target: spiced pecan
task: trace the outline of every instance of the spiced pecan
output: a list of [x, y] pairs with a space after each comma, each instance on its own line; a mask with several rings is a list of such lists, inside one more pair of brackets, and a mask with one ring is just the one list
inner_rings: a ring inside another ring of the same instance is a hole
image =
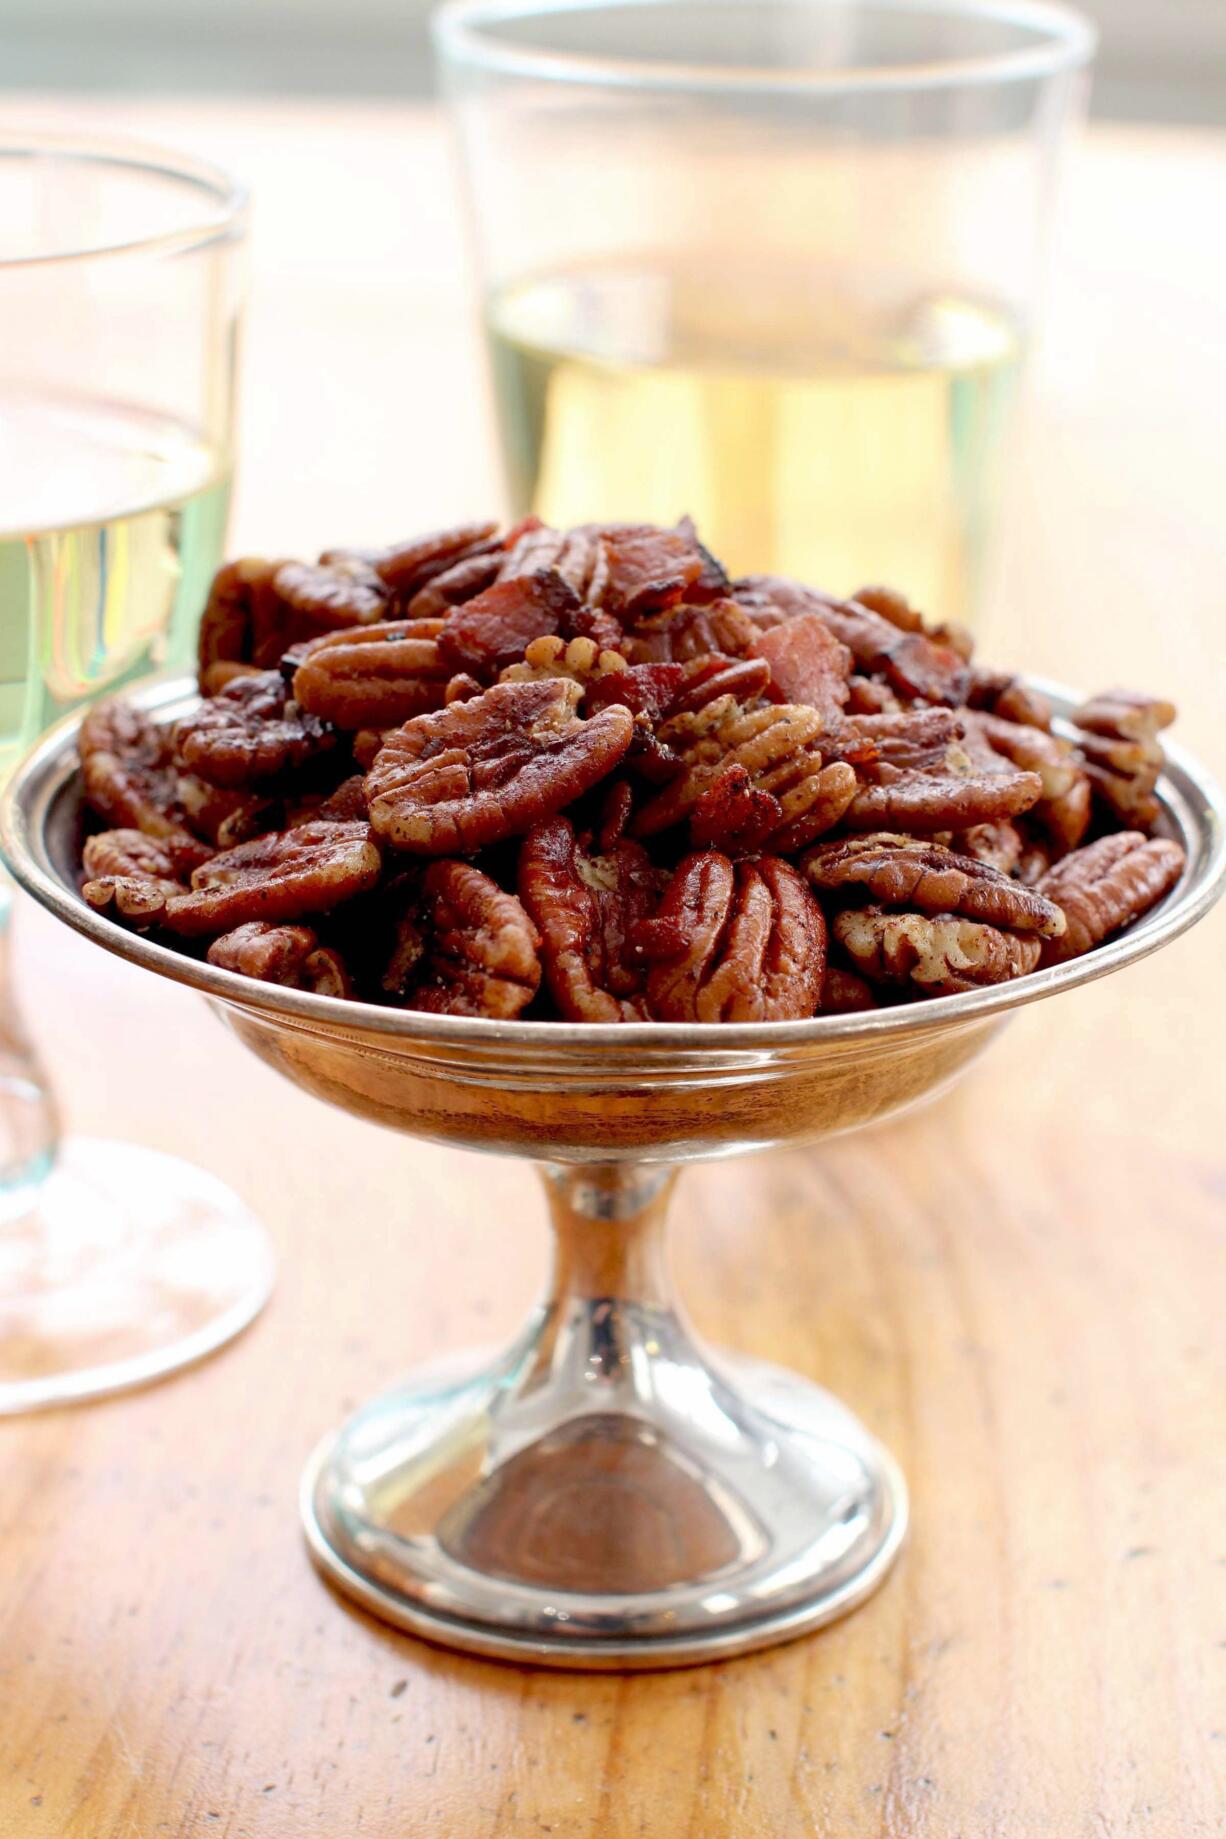
[[846, 909], [835, 915], [832, 925], [833, 934], [861, 974], [871, 982], [931, 996], [951, 994], [1008, 981], [1036, 968], [1043, 944], [1038, 934], [1012, 932], [956, 915], [891, 912], [872, 906]]
[[748, 654], [759, 634], [748, 614], [732, 599], [695, 604], [687, 602], [640, 619], [626, 636], [622, 647], [631, 663], [684, 662], [716, 654], [732, 657]]
[[84, 795], [91, 810], [114, 828], [135, 829], [170, 846], [178, 872], [187, 873], [212, 853], [191, 831], [180, 797], [180, 781], [173, 764], [173, 734], [119, 698], [96, 703], [83, 718], [77, 739]]
[[372, 823], [377, 833], [395, 848], [426, 855], [468, 853], [502, 838], [520, 834], [542, 817], [558, 811], [609, 773], [628, 749], [635, 721], [628, 710], [616, 704], [581, 722], [577, 714], [581, 687], [563, 678], [496, 685], [481, 695], [413, 720], [387, 737], [369, 772], [367, 788]]
[[[587, 689], [611, 674], [628, 675], [631, 668], [619, 652], [599, 649], [594, 640], [588, 637], [576, 637], [567, 641], [558, 634], [535, 639], [526, 648], [520, 661], [506, 667], [500, 674], [500, 682], [532, 681], [544, 678], [567, 678], [580, 684]], [[610, 700], [622, 700], [614, 694]]]
[[176, 777], [177, 794], [180, 805], [192, 829], [216, 849], [226, 849], [276, 826], [280, 805], [278, 798], [256, 791], [226, 789], [214, 786], [193, 773], [179, 772]]
[[373, 888], [380, 874], [380, 857], [367, 823], [359, 821], [314, 820], [289, 831], [259, 837], [218, 854], [193, 873], [191, 891], [166, 901], [165, 923], [169, 929], [186, 937], [219, 936], [252, 919], [277, 924], [328, 910]]
[[1176, 718], [1175, 706], [1166, 700], [1119, 688], [1103, 692], [1081, 704], [1072, 712], [1071, 721], [1080, 729], [1110, 737], [1139, 742], [1151, 741]]
[[275, 663], [285, 645], [278, 645], [282, 627], [282, 605], [272, 584], [280, 562], [248, 556], [222, 566], [214, 576], [200, 626], [198, 646], [201, 688], [208, 695], [224, 685], [230, 673], [248, 665], [263, 669]]
[[389, 609], [387, 592], [378, 574], [364, 561], [355, 557], [336, 556], [331, 562], [312, 564], [297, 562], [284, 563], [276, 570], [272, 584], [276, 595], [289, 613], [292, 636], [286, 638], [280, 649], [284, 650], [289, 643], [340, 627], [376, 622], [386, 617]]
[[441, 656], [438, 640], [442, 622], [414, 620], [375, 623], [326, 635], [307, 647], [293, 676], [293, 696], [300, 708], [342, 730], [395, 727], [417, 715], [443, 706], [450, 669]]
[[500, 548], [495, 539], [496, 522], [488, 519], [429, 533], [379, 551], [370, 556], [369, 563], [385, 589], [401, 605], [407, 605], [426, 584], [474, 557], [497, 552]]
[[1090, 782], [1082, 756], [1072, 744], [1040, 727], [1017, 723], [992, 714], [967, 712], [965, 720], [969, 732], [983, 739], [993, 751], [1024, 771], [1038, 773], [1043, 788], [1032, 810], [1032, 815], [1062, 850], [1075, 848], [1085, 836], [1091, 813]]
[[968, 764], [955, 761], [945, 768], [900, 771], [886, 782], [860, 786], [842, 819], [848, 828], [859, 831], [885, 829], [926, 834], [948, 830], [957, 830], [1013, 817], [1033, 807], [1041, 793], [1041, 780], [1033, 773], [975, 773]]
[[353, 993], [353, 983], [338, 951], [322, 945], [315, 931], [301, 925], [274, 925], [251, 920], [212, 942], [207, 950], [208, 963], [261, 981], [332, 997], [350, 997]]
[[1035, 931], [1049, 938], [1064, 933], [1064, 918], [1059, 906], [985, 863], [960, 855], [937, 843], [910, 836], [880, 833], [820, 844], [806, 854], [801, 865], [810, 885], [821, 891], [864, 894], [880, 907], [902, 907], [928, 914], [958, 915], [1016, 931]]
[[923, 633], [935, 643], [953, 651], [966, 663], [970, 663], [974, 647], [973, 637], [968, 630], [955, 622], [930, 620], [923, 616], [900, 590], [876, 584], [857, 589], [852, 597], [855, 604], [865, 606], [902, 631]]
[[90, 906], [141, 930], [162, 922], [168, 900], [185, 892], [174, 852], [165, 841], [147, 835], [140, 830], [127, 828], [99, 833], [88, 838], [84, 844], [82, 896]]
[[463, 603], [498, 581], [504, 558], [498, 551], [481, 551], [452, 564], [415, 592], [406, 607], [407, 616], [412, 619], [445, 617], [452, 607]]
[[987, 864], [1011, 876], [1021, 862], [1024, 846], [1022, 836], [1016, 824], [1010, 820], [999, 820], [993, 823], [978, 824], [952, 835], [950, 847], [957, 853]]
[[337, 744], [334, 730], [291, 700], [289, 690], [278, 670], [240, 677], [177, 724], [174, 734], [175, 757], [180, 766], [217, 787], [243, 788], [283, 778], [329, 753]]
[[826, 928], [821, 909], [795, 869], [774, 855], [735, 863], [711, 850], [688, 856], [679, 864], [655, 916], [639, 924], [634, 937], [651, 966], [646, 990], [650, 1013], [656, 1020], [698, 1022], [746, 1022], [805, 1018], [815, 1013], [822, 988], [826, 955]]
[[445, 858], [408, 877], [396, 929], [396, 942], [382, 979], [383, 992], [407, 1008], [431, 1013], [514, 1019], [533, 999], [540, 985], [539, 935], [522, 903], [469, 863]]
[[546, 980], [561, 1013], [568, 1020], [608, 1022], [645, 1019], [647, 962], [632, 942], [637, 925], [651, 914], [667, 876], [654, 868], [642, 847], [621, 835], [595, 851], [589, 838], [576, 838], [573, 826], [565, 817], [553, 817], [535, 825], [524, 840], [519, 859], [519, 895], [540, 932]]
[[845, 1014], [861, 1012], [877, 1007], [877, 1000], [872, 987], [867, 980], [840, 967], [827, 964], [822, 984], [819, 1005], [820, 1013]]
[[1147, 838], [1137, 830], [1110, 834], [1063, 857], [1038, 881], [1038, 892], [1062, 908], [1068, 924], [1062, 937], [1050, 941], [1044, 948], [1044, 963], [1058, 963], [1085, 953], [1147, 912], [1173, 888], [1183, 871], [1186, 856], [1180, 845], [1164, 838]]
[[730, 696], [720, 698], [701, 709], [672, 718], [659, 729], [658, 738], [682, 762], [682, 770], [637, 815], [633, 828], [638, 836], [653, 836], [688, 818], [702, 796], [729, 766], [743, 768], [754, 791], [770, 794], [780, 803], [782, 822], [768, 840], [775, 853], [801, 848], [841, 818], [856, 793], [855, 769], [843, 762], [824, 765], [821, 748], [823, 718], [816, 710], [787, 704], [747, 709]]
[[972, 709], [985, 711], [1017, 723], [1050, 730], [1052, 712], [1049, 700], [1039, 691], [1027, 685], [1014, 673], [992, 671], [976, 664], [972, 668], [966, 703]]

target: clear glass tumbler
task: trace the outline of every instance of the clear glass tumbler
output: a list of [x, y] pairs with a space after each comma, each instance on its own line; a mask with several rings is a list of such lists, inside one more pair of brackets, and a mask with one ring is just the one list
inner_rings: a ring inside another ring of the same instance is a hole
[[933, 614], [973, 623], [982, 599], [1011, 410], [1034, 323], [1056, 160], [1085, 96], [1094, 30], [1067, 7], [1022, 0], [453, 0], [436, 14], [435, 42], [458, 129], [476, 233], [485, 320], [511, 507], [562, 523], [605, 517], [670, 522], [685, 511], [733, 573], [767, 570], [800, 576], [841, 594], [884, 579]]
[[[236, 362], [244, 282], [246, 195], [223, 173], [188, 158], [141, 146], [62, 136], [0, 136], [0, 778], [54, 719], [157, 668], [188, 664], [210, 579], [221, 558], [233, 471]], [[114, 1143], [59, 1141], [54, 1100], [27, 1041], [14, 1001], [8, 962], [11, 888], [0, 884], [0, 1414], [113, 1390], [168, 1372], [220, 1344], [248, 1321], [267, 1297], [273, 1268], [265, 1232], [233, 1195], [207, 1175], [153, 1151]]]

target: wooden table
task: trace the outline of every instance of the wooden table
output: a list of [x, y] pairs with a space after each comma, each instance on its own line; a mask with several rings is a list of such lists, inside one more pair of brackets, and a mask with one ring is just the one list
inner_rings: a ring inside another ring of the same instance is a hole
[[[75, 1128], [136, 1137], [212, 1167], [261, 1210], [284, 1254], [276, 1300], [246, 1338], [202, 1368], [129, 1398], [0, 1426], [0, 1839], [307, 1839], [519, 1839], [794, 1839], [1197, 1839], [1226, 1830], [1226, 1476], [1223, 1471], [1224, 927], [1221, 915], [1158, 959], [1021, 1018], [963, 1088], [920, 1116], [841, 1143], [690, 1172], [677, 1200], [676, 1256], [684, 1292], [708, 1336], [819, 1376], [847, 1399], [902, 1459], [913, 1489], [914, 1535], [881, 1594], [841, 1625], [765, 1656], [655, 1678], [554, 1676], [446, 1655], [382, 1627], [334, 1599], [306, 1563], [293, 1506], [298, 1469], [318, 1432], [413, 1360], [512, 1331], [542, 1278], [544, 1236], [532, 1171], [402, 1141], [314, 1104], [247, 1057], [197, 1000], [104, 958], [27, 907], [19, 918], [23, 997]], [[1226, 178], [1226, 139], [1100, 131], [1080, 167], [1018, 489], [1004, 639], [1040, 666], [1087, 684], [1130, 675], [1181, 700], [1184, 738], [1222, 769], [1222, 253], [1212, 228]], [[244, 472], [235, 541], [274, 549], [390, 535], [472, 510], [494, 495], [483, 408], [468, 379], [469, 338], [439, 135], [431, 116], [228, 105], [69, 111], [63, 102], [4, 114], [87, 113], [210, 149], [250, 173], [260, 194]]]

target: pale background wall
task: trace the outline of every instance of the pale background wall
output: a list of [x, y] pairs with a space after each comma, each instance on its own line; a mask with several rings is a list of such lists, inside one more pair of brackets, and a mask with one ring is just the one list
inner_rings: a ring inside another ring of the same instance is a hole
[[[142, 90], [387, 96], [423, 94], [431, 84], [425, 22], [431, 0], [5, 0], [0, 0], [0, 89], [74, 88], [129, 92]], [[1104, 117], [1226, 123], [1226, 0], [1082, 0], [1104, 33], [1094, 107]]]

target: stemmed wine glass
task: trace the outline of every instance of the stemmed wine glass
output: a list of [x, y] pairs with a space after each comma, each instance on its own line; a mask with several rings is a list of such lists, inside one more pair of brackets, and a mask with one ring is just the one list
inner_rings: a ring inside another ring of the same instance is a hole
[[[0, 781], [45, 727], [83, 702], [190, 659], [199, 612], [222, 553], [233, 471], [235, 379], [243, 289], [246, 201], [243, 189], [211, 165], [137, 144], [57, 135], [0, 136]], [[0, 879], [0, 1414], [96, 1395], [165, 1374], [221, 1344], [255, 1315], [269, 1292], [273, 1266], [265, 1231], [234, 1195], [204, 1173], [148, 1148], [60, 1137], [55, 1099], [24, 1030], [14, 997], [10, 960], [11, 886]]]

